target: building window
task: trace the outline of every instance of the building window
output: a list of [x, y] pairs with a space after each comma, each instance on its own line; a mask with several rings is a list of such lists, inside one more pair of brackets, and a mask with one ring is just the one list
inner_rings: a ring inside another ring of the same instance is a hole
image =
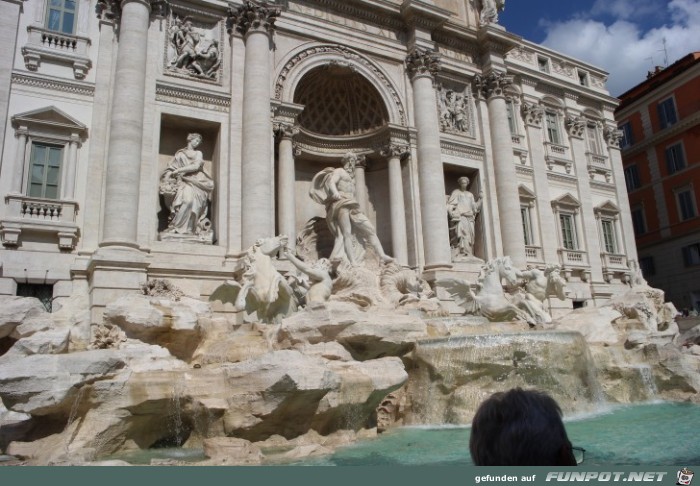
[[637, 189], [641, 186], [638, 167], [636, 165], [632, 165], [624, 169], [624, 172], [627, 190], [629, 193]]
[[597, 128], [595, 123], [588, 123], [586, 126], [586, 131], [588, 147], [590, 152], [594, 154], [598, 155], [602, 154], [602, 151], [599, 137]]
[[700, 243], [694, 243], [696, 244], [689, 245], [682, 248], [683, 255], [685, 267], [686, 266], [700, 265]]
[[633, 134], [631, 124], [628, 122], [622, 124], [619, 128], [622, 132], [623, 135], [620, 144], [622, 148], [630, 147], [634, 142]]
[[31, 197], [51, 199], [59, 199], [59, 178], [63, 156], [63, 146], [53, 145], [37, 142], [32, 142], [31, 146], [30, 163], [30, 169], [27, 193]]
[[676, 196], [679, 214], [681, 221], [684, 221], [695, 217], [697, 213], [693, 192], [692, 188], [687, 188], [676, 191]]
[[552, 143], [557, 145], [561, 144], [561, 140], [559, 128], [558, 115], [554, 112], [550, 111], [546, 111], [545, 115], [547, 131], [547, 137], [548, 141]]
[[76, 0], [49, 0], [47, 16], [47, 28], [53, 31], [60, 32], [64, 34], [73, 34], [75, 29], [76, 9]]
[[530, 209], [529, 205], [521, 205], [521, 217], [523, 226], [524, 240], [524, 245], [529, 246], [534, 245], [531, 217], [530, 213]]
[[644, 277], [648, 277], [652, 276], [656, 274], [654, 261], [653, 257], [641, 257], [639, 260], [639, 265], [641, 270]]
[[634, 231], [635, 235], [638, 236], [645, 234], [647, 232], [644, 214], [643, 208], [637, 208], [633, 209], [631, 213]]
[[601, 227], [605, 253], [617, 253], [616, 243], [615, 236], [614, 221], [610, 219], [601, 219]]
[[510, 100], [506, 102], [508, 121], [509, 126], [511, 135], [517, 135], [516, 116], [515, 118], [514, 103]]
[[538, 70], [545, 73], [549, 73], [549, 62], [547, 58], [538, 56], [537, 60], [538, 64]]
[[665, 152], [667, 168], [669, 174], [672, 174], [686, 167], [683, 150], [682, 144], [680, 142], [667, 148], [666, 148]]
[[47, 312], [52, 312], [53, 292], [53, 285], [45, 284], [38, 284], [18, 283], [17, 286], [16, 295], [22, 297], [33, 297], [40, 300]]
[[575, 227], [574, 215], [570, 213], [560, 213], [560, 221], [562, 237], [562, 247], [568, 250], [578, 250], [578, 245]]
[[661, 129], [663, 129], [673, 125], [677, 122], [677, 115], [673, 98], [671, 97], [660, 102], [657, 106]]
[[588, 86], [588, 74], [585, 72], [579, 71], [578, 74], [579, 84], [582, 86]]

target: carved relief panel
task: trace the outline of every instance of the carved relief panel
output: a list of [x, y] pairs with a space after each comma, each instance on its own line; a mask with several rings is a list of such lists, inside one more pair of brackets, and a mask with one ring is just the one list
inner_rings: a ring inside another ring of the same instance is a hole
[[182, 7], [174, 6], [167, 20], [166, 40], [164, 51], [164, 71], [166, 75], [193, 79], [220, 84], [223, 71], [223, 52], [224, 38], [223, 19], [208, 12]]
[[471, 85], [464, 87], [453, 87], [444, 85], [440, 85], [436, 88], [438, 108], [438, 113], [441, 131], [443, 132], [474, 137], [475, 135], [475, 108]]

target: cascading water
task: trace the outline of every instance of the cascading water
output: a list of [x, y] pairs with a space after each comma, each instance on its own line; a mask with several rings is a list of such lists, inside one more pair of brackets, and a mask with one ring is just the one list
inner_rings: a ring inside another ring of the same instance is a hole
[[638, 372], [640, 376], [641, 381], [645, 388], [646, 393], [650, 400], [655, 398], [658, 394], [658, 390], [655, 381], [651, 367], [647, 365], [642, 364], [633, 366]]
[[604, 402], [603, 395], [586, 342], [579, 333], [550, 331], [458, 336], [417, 342], [408, 371], [410, 376], [407, 391], [410, 409], [406, 414], [406, 424], [468, 424], [479, 404], [494, 392], [503, 391], [517, 386], [545, 391], [554, 397], [566, 413], [596, 410]]

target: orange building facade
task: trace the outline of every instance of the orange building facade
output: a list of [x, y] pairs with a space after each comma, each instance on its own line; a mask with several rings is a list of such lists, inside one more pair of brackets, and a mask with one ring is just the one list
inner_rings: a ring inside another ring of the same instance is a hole
[[700, 214], [698, 206], [700, 199], [700, 52], [693, 52], [670, 66], [650, 74], [647, 80], [621, 95], [621, 102], [616, 112], [616, 120], [623, 133], [622, 146], [622, 157], [640, 263], [644, 276], [651, 285], [662, 289], [679, 310], [700, 310]]

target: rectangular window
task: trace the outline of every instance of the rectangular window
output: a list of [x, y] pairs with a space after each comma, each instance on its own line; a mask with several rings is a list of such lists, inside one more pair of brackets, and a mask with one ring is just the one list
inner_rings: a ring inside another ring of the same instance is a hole
[[641, 270], [644, 277], [649, 277], [655, 275], [655, 266], [653, 257], [641, 257], [639, 260], [639, 265]]
[[588, 74], [584, 72], [579, 71], [578, 73], [579, 83], [582, 86], [588, 86]]
[[643, 208], [636, 208], [638, 209], [633, 209], [631, 214], [635, 235], [639, 236], [644, 234], [647, 232]]
[[700, 243], [696, 243], [682, 248], [683, 255], [685, 267], [686, 266], [700, 265]]
[[15, 295], [23, 297], [33, 297], [40, 300], [47, 312], [52, 312], [53, 292], [53, 285], [45, 284], [38, 284], [18, 283]]
[[586, 129], [587, 139], [589, 151], [593, 153], [598, 155], [602, 154], [602, 151], [598, 134], [597, 127], [593, 124], [587, 124]]
[[622, 124], [619, 128], [622, 132], [623, 136], [621, 140], [621, 147], [623, 148], [630, 147], [634, 142], [633, 134], [631, 124], [628, 122]]
[[73, 34], [74, 32], [76, 15], [76, 0], [48, 0], [47, 23], [47, 28], [50, 30], [67, 34]]
[[537, 59], [538, 61], [538, 65], [539, 71], [546, 73], [549, 73], [549, 63], [547, 58], [542, 57], [538, 57]]
[[682, 145], [680, 142], [667, 148], [666, 148], [665, 152], [667, 168], [669, 174], [672, 174], [686, 167]]
[[570, 214], [560, 214], [560, 220], [562, 236], [562, 244], [565, 249], [572, 250], [577, 250], [578, 248], [575, 227], [574, 215]]
[[524, 238], [524, 245], [533, 245], [534, 243], [532, 235], [532, 227], [530, 214], [530, 210], [529, 206], [521, 206], [521, 217], [523, 226]]
[[606, 253], [616, 253], [616, 245], [614, 227], [614, 221], [607, 219], [602, 219], [601, 222], [602, 233], [603, 237], [604, 247]]
[[33, 142], [31, 147], [30, 164], [30, 172], [28, 184], [28, 196], [33, 197], [52, 199], [58, 199], [59, 195], [59, 178], [63, 153], [63, 147], [36, 142]]
[[508, 121], [511, 135], [517, 135], [516, 120], [514, 110], [514, 105], [512, 101], [508, 101], [506, 102]]
[[625, 177], [626, 185], [628, 192], [638, 189], [641, 185], [638, 168], [636, 165], [632, 165], [624, 169], [624, 173]]
[[695, 204], [692, 192], [692, 189], [686, 189], [681, 191], [676, 192], [676, 196], [678, 205], [680, 219], [683, 221], [696, 217], [696, 211]]
[[678, 121], [674, 102], [672, 98], [668, 98], [658, 103], [657, 107], [661, 129], [663, 129], [673, 125]]
[[548, 111], [546, 111], [545, 114], [547, 130], [547, 137], [549, 142], [556, 144], [560, 144], [560, 137], [559, 130], [558, 117], [556, 113]]

